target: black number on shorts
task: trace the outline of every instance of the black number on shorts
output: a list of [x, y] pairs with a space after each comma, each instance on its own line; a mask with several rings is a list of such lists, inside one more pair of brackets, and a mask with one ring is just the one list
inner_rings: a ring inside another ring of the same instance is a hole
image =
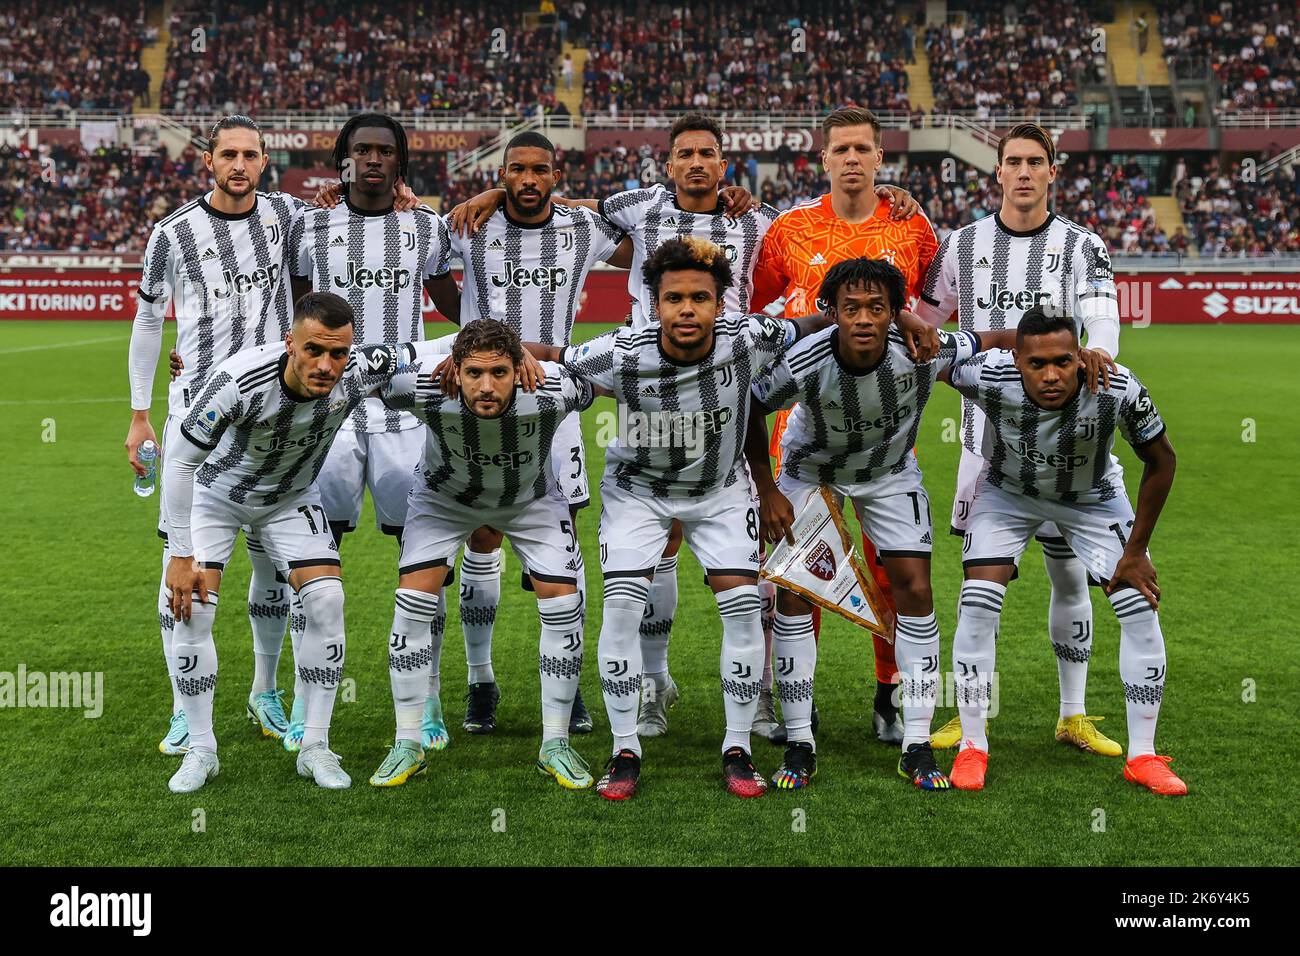
[[560, 522], [561, 532], [569, 536], [570, 543], [566, 550], [571, 553], [576, 550], [576, 537], [574, 525], [571, 521], [564, 520]]
[[747, 519], [746, 530], [752, 540], [757, 541], [759, 536], [758, 533], [758, 513], [754, 508], [749, 508], [747, 514]]
[[[917, 525], [921, 525], [920, 495], [916, 492], [908, 492], [907, 495], [912, 500], [914, 511], [914, 521]], [[927, 499], [926, 507], [927, 519], [929, 515], [929, 504]]]
[[1126, 547], [1127, 543], [1121, 524], [1117, 522], [1108, 526], [1117, 536], [1120, 542], [1122, 548]]
[[[304, 516], [308, 522], [311, 534], [316, 535], [329, 528], [328, 520], [322, 506], [316, 506], [301, 506], [296, 510]], [[320, 514], [321, 522], [321, 526], [319, 530], [311, 513], [312, 509], [316, 511]]]
[[582, 475], [583, 467], [583, 463], [581, 453], [581, 446], [571, 448], [572, 455], [570, 460], [575, 463], [576, 467], [575, 471], [570, 476], [570, 478], [576, 480]]

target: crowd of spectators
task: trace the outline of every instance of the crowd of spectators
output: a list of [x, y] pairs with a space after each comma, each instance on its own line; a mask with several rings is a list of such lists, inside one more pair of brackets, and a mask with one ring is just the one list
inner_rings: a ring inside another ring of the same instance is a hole
[[210, 7], [174, 14], [160, 106], [167, 111], [193, 113], [235, 110], [252, 113], [303, 110], [349, 113], [372, 108], [392, 113], [476, 115], [526, 115], [541, 107], [556, 109], [554, 69], [562, 46], [555, 24], [524, 29], [522, 13], [537, 6], [524, 0], [505, 0], [491, 5], [458, 3], [435, 15], [419, 0], [354, 3], [332, 0], [306, 5], [290, 0], [227, 0], [213, 11]]
[[1223, 0], [1213, 5], [1190, 0], [1159, 12], [1159, 25], [1170, 71], [1205, 64], [1216, 78], [1220, 96], [1218, 108], [1222, 112], [1300, 108], [1296, 79], [1300, 72], [1300, 49], [1297, 45], [1296, 31], [1300, 30], [1300, 7], [1292, 0]]
[[1300, 253], [1300, 185], [1293, 169], [1289, 174], [1280, 169], [1269, 181], [1257, 182], [1244, 176], [1239, 162], [1224, 169], [1215, 156], [1202, 173], [1181, 177], [1175, 188], [1190, 235], [1190, 240], [1201, 256], [1222, 257], [1244, 257], [1275, 253]]
[[701, 110], [711, 112], [823, 111], [850, 102], [880, 111], [909, 109], [905, 64], [915, 59], [916, 26], [899, 12], [892, 1], [867, 5], [851, 0], [749, 0], [745, 3], [647, 3], [643, 0], [615, 0], [583, 9], [569, 26], [570, 39], [587, 38], [588, 57], [582, 78], [584, 115], [615, 115], [648, 110]]
[[121, 148], [102, 148], [91, 151], [77, 145], [42, 147], [40, 152], [0, 150], [0, 251], [144, 251], [152, 224], [183, 203], [212, 188], [200, 155], [190, 147], [178, 160], [171, 160], [165, 151], [143, 156]]
[[148, 97], [149, 76], [140, 66], [140, 50], [156, 38], [156, 31], [145, 25], [143, 0], [105, 0], [79, 5], [42, 2], [38, 0], [7, 0], [0, 8], [0, 105], [30, 110], [84, 110], [131, 111], [134, 96]]
[[1052, 2], [1048, 0], [1030, 0], [1023, 4], [1008, 4], [1001, 0], [964, 0], [965, 16], [926, 30], [924, 40], [937, 113], [974, 110], [978, 117], [1000, 112], [1073, 109], [1080, 105], [1080, 88], [1087, 83], [1104, 82], [1106, 66], [1105, 44], [1096, 44], [1096, 29], [1113, 15], [1109, 4]]

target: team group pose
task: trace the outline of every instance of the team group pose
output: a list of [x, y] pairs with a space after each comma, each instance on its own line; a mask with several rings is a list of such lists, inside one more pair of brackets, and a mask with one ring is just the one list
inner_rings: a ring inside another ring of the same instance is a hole
[[[644, 739], [663, 735], [680, 690], [667, 667], [683, 540], [700, 560], [719, 611], [723, 783], [740, 798], [809, 786], [816, 772], [816, 607], [759, 577], [766, 546], [790, 535], [799, 505], [820, 486], [854, 506], [894, 640], [876, 639], [875, 737], [899, 747], [898, 773], [925, 792], [983, 789], [990, 755], [987, 714], [1001, 601], [1030, 537], [1041, 540], [1052, 588], [1048, 620], [1061, 683], [1056, 739], [1100, 755], [1124, 754], [1083, 707], [1093, 628], [1087, 584], [1102, 584], [1117, 614], [1129, 737], [1123, 776], [1160, 794], [1187, 792], [1153, 744], [1166, 670], [1155, 571], [1146, 550], [1173, 479], [1175, 457], [1153, 402], [1132, 371], [1117, 365], [1119, 321], [1113, 279], [1103, 241], [1047, 208], [1056, 168], [1052, 138], [1038, 126], [1016, 126], [998, 144], [1001, 213], [953, 233], [942, 246], [907, 192], [875, 183], [882, 158], [880, 125], [868, 111], [847, 107], [825, 118], [822, 153], [832, 192], [781, 214], [728, 185], [719, 124], [693, 113], [670, 130], [666, 184], [588, 199], [558, 197], [555, 148], [540, 132], [521, 133], [505, 144], [499, 186], [440, 216], [403, 186], [411, 163], [402, 125], [378, 112], [352, 117], [339, 132], [333, 158], [341, 180], [310, 204], [254, 189], [268, 160], [256, 122], [234, 115], [214, 125], [206, 155], [216, 186], [154, 226], [129, 350], [133, 416], [126, 444], [133, 468], [141, 442], [156, 438], [147, 416], [167, 306], [179, 322], [162, 444], [164, 575], [157, 602], [174, 708], [161, 751], [185, 756], [168, 786], [190, 793], [219, 773], [212, 714], [218, 664], [212, 630], [222, 573], [242, 528], [253, 569], [248, 601], [256, 664], [246, 712], [262, 732], [296, 753], [298, 773], [331, 790], [351, 786], [328, 732], [345, 656], [340, 549], [370, 490], [379, 531], [396, 538], [394, 614], [386, 645], [396, 727], [392, 746], [368, 781], [377, 788], [403, 785], [429, 769], [429, 754], [449, 746], [439, 664], [456, 557], [467, 664], [465, 731], [492, 734], [501, 693], [491, 652], [506, 537], [522, 563], [521, 584], [537, 598], [540, 744], [535, 768], [564, 787], [624, 801], [639, 790]], [[964, 578], [952, 651], [959, 717], [931, 735], [943, 654], [931, 586], [931, 508], [914, 447], [925, 405], [939, 381], [961, 392], [963, 453], [951, 526], [963, 539]], [[614, 397], [618, 425], [600, 484], [601, 625], [595, 662], [613, 741], [599, 781], [570, 739], [594, 728], [578, 689], [586, 652], [586, 582], [577, 521], [590, 497], [580, 415], [598, 394]], [[600, 261], [629, 270], [626, 324], [580, 345], [570, 342], [587, 274]], [[1130, 506], [1112, 443], [1117, 429], [1145, 465], [1136, 506]], [[754, 765], [753, 732], [786, 746], [772, 781]], [[290, 715], [276, 673], [287, 622], [296, 670]], [[461, 331], [424, 342], [423, 293]], [[935, 751], [957, 746], [951, 772], [940, 769]], [[957, 333], [937, 331], [956, 312]], [[780, 414], [770, 445], [765, 419]]]

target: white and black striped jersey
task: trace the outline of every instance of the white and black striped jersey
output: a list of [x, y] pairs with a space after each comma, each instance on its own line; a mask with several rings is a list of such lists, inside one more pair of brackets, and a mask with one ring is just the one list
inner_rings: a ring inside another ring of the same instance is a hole
[[244, 351], [217, 364], [181, 424], [181, 434], [192, 444], [210, 453], [195, 475], [197, 483], [242, 505], [270, 506], [308, 487], [316, 478], [338, 429], [370, 392], [389, 381], [399, 368], [409, 365], [416, 355], [411, 345], [367, 344], [354, 347], [339, 381], [327, 396], [308, 400], [291, 393], [283, 382], [288, 357], [282, 341]]
[[[403, 212], [391, 210], [371, 212], [357, 209], [345, 200], [332, 209], [310, 208], [302, 218], [300, 229], [291, 239], [292, 275], [310, 279], [314, 290], [333, 293], [346, 299], [354, 311], [354, 341], [396, 344], [424, 340], [422, 305], [424, 280], [450, 272], [450, 239], [444, 221], [427, 205]], [[358, 406], [344, 427], [372, 433], [394, 432], [419, 426], [414, 417], [385, 408], [377, 399], [370, 399]]]
[[[952, 232], [944, 241], [926, 273], [917, 312], [925, 320], [942, 325], [955, 310], [960, 330], [979, 331], [1015, 329], [1024, 313], [1039, 303], [1073, 317], [1081, 339], [1087, 333], [1086, 344], [1118, 356], [1119, 322], [1118, 301], [1111, 262], [1104, 241], [1094, 233], [1054, 213], [1038, 228], [1022, 232], [1007, 228], [996, 213]], [[963, 401], [961, 432], [964, 448], [978, 453], [983, 419], [969, 401]]]
[[438, 382], [427, 373], [405, 372], [396, 376], [380, 391], [386, 405], [411, 411], [428, 426], [423, 456], [417, 468], [430, 491], [468, 507], [497, 508], [526, 503], [545, 496], [551, 471], [547, 464], [556, 430], [569, 412], [589, 408], [593, 394], [589, 384], [552, 363], [542, 363], [546, 374], [545, 382], [531, 393], [516, 385], [509, 407], [497, 418], [478, 417], [457, 398], [445, 397]]
[[658, 321], [650, 288], [644, 281], [642, 269], [645, 262], [665, 240], [692, 236], [711, 241], [723, 249], [733, 269], [733, 284], [724, 292], [723, 311], [748, 313], [753, 286], [753, 273], [763, 239], [780, 210], [765, 204], [754, 212], [735, 218], [726, 215], [723, 200], [709, 213], [697, 213], [684, 210], [677, 204], [676, 193], [658, 183], [647, 188], [624, 191], [599, 202], [600, 214], [632, 238], [634, 252], [628, 284], [632, 302], [631, 324], [636, 330]]
[[838, 327], [831, 326], [797, 342], [773, 368], [753, 384], [753, 396], [769, 411], [794, 407], [782, 439], [782, 469], [797, 480], [817, 484], [855, 485], [869, 482], [886, 474], [899, 473], [908, 465], [924, 407], [941, 372], [979, 352], [981, 346], [977, 333], [962, 331], [955, 334], [940, 331], [940, 351], [931, 362], [914, 365], [902, 335], [891, 327], [882, 356], [874, 367], [860, 372], [845, 366], [839, 350]]
[[1122, 466], [1112, 453], [1116, 430], [1133, 446], [1140, 446], [1159, 438], [1166, 426], [1145, 388], [1130, 370], [1120, 365], [1110, 376], [1110, 385], [1092, 394], [1080, 370], [1078, 394], [1060, 410], [1045, 410], [1030, 399], [1010, 351], [986, 351], [954, 366], [951, 375], [953, 386], [983, 411], [987, 421], [979, 454], [991, 463], [986, 479], [991, 485], [1013, 493], [1069, 502], [1092, 503], [1110, 500], [1124, 491]]
[[624, 326], [562, 351], [562, 364], [574, 374], [613, 394], [618, 404], [618, 435], [606, 452], [605, 479], [630, 492], [651, 497], [699, 497], [738, 480], [737, 466], [743, 447], [751, 384], [758, 374], [773, 363], [798, 336], [791, 321], [760, 314], [723, 313], [715, 320], [713, 350], [697, 363], [679, 364], [662, 351], [658, 324], [638, 331]]
[[177, 350], [185, 364], [182, 372], [169, 386], [169, 408], [178, 416], [197, 395], [216, 364], [245, 349], [269, 343], [281, 343], [291, 324], [292, 304], [288, 278], [290, 236], [306, 205], [285, 193], [257, 193], [254, 207], [245, 214], [226, 214], [210, 207], [211, 191], [154, 224], [144, 257], [139, 296], [160, 311], [171, 304], [177, 323]]
[[452, 234], [452, 249], [464, 262], [461, 296], [461, 325], [482, 318], [496, 318], [517, 332], [523, 340], [557, 347], [568, 344], [586, 276], [595, 263], [607, 260], [617, 248], [624, 234], [589, 209], [553, 205], [551, 217], [537, 224], [520, 223], [508, 217], [503, 203], [471, 238]]

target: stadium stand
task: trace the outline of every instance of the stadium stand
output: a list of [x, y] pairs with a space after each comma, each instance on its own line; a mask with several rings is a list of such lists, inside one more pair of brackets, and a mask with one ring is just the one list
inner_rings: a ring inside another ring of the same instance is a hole
[[0, 103], [9, 108], [41, 110], [130, 110], [134, 96], [148, 91], [149, 77], [139, 66], [141, 48], [151, 39], [151, 30], [144, 20], [145, 0], [111, 0], [79, 5], [52, 4], [38, 0], [10, 0], [0, 7]]
[[1203, 4], [1189, 1], [1160, 11], [1159, 28], [1170, 67], [1203, 62], [1212, 72], [1218, 87], [1218, 108], [1221, 113], [1256, 110], [1294, 109], [1300, 106], [1295, 77], [1300, 74], [1300, 54], [1294, 32], [1300, 29], [1300, 5], [1294, 2], [1263, 2], [1259, 0], [1224, 0], [1215, 4]]
[[1300, 253], [1300, 185], [1293, 170], [1289, 173], [1281, 171], [1271, 180], [1243, 189], [1240, 165], [1235, 163], [1225, 170], [1214, 156], [1203, 174], [1189, 176], [1179, 181], [1177, 192], [1192, 243], [1201, 256], [1242, 257], [1271, 253]]
[[197, 151], [190, 148], [177, 160], [170, 159], [164, 151], [144, 157], [123, 149], [99, 149], [88, 153], [80, 145], [44, 147], [45, 162], [27, 150], [0, 153], [0, 251], [143, 251], [153, 223], [186, 201], [211, 188], [209, 176]]
[[852, 0], [756, 0], [741, 4], [646, 5], [636, 0], [619, 0], [594, 6], [578, 27], [590, 41], [584, 76], [583, 115], [635, 112], [649, 110], [762, 111], [821, 111], [850, 101], [877, 110], [908, 110], [906, 63], [915, 44], [915, 26], [898, 13], [893, 2], [873, 4], [869, 12]]
[[[503, 24], [522, 24], [522, 13], [537, 6], [516, 0], [485, 6], [456, 5], [439, 16], [430, 16], [426, 5], [412, 0], [358, 4], [329, 0], [308, 6], [276, 0], [227, 0], [216, 14], [198, 6], [174, 15], [160, 106], [164, 111], [190, 113], [239, 109], [249, 113], [306, 110], [344, 114], [366, 109], [422, 114], [525, 115], [539, 104], [555, 108], [553, 66], [561, 50], [555, 26], [506, 30]], [[192, 51], [193, 30], [203, 28], [205, 51], [199, 56]]]

